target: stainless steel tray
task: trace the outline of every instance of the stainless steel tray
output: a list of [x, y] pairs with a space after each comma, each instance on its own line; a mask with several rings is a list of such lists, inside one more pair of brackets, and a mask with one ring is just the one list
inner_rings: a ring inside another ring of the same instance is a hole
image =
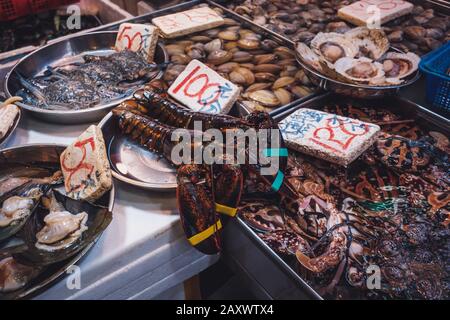
[[121, 133], [118, 126], [117, 120], [110, 113], [97, 125], [101, 128], [107, 149], [107, 154], [113, 176], [119, 180], [138, 187], [151, 190], [162, 191], [173, 191], [177, 188], [176, 177], [176, 170], [168, 161], [155, 153], [145, 149]]
[[[287, 263], [263, 241], [257, 235], [242, 219], [238, 217], [227, 225], [223, 232], [224, 250], [223, 259], [246, 283], [258, 297], [274, 299], [323, 299], [296, 271], [296, 265]], [[406, 99], [397, 97], [392, 97], [381, 100], [356, 100], [351, 98], [339, 96], [332, 93], [326, 93], [274, 116], [278, 122], [299, 108], [308, 108], [319, 109], [323, 106], [344, 103], [350, 103], [354, 105], [379, 106], [390, 107], [397, 112], [421, 120], [420, 125], [433, 129], [437, 129], [450, 136], [450, 120]]]
[[[9, 163], [14, 163], [59, 166], [60, 154], [65, 150], [66, 146], [58, 144], [30, 144], [21, 146], [4, 149], [0, 151], [0, 166]], [[80, 260], [92, 247], [102, 235], [100, 233], [95, 240], [74, 256], [70, 257], [66, 260], [49, 266], [35, 279], [22, 289], [6, 294], [0, 293], [0, 300], [5, 299], [22, 299], [34, 295], [43, 290], [49, 285], [63, 275], [69, 268]], [[115, 189], [114, 187], [95, 203], [106, 207], [112, 212], [114, 207], [115, 193]], [[0, 246], [0, 251], [4, 254], [15, 250], [15, 248], [20, 248], [20, 245], [10, 247], [6, 244], [7, 247]], [[0, 254], [0, 260], [3, 258]]]
[[[29, 54], [23, 58], [10, 70], [6, 76], [5, 85], [5, 92], [8, 97], [13, 96], [22, 87], [16, 75], [16, 71], [26, 78], [30, 78], [38, 75], [44, 71], [48, 66], [55, 66], [74, 56], [80, 56], [84, 54], [105, 55], [112, 53], [117, 33], [116, 31], [110, 31], [106, 32], [97, 32], [75, 35], [47, 45]], [[101, 105], [86, 109], [69, 111], [47, 110], [19, 102], [17, 105], [24, 109], [29, 111], [34, 115], [44, 120], [57, 123], [68, 124], [91, 122], [98, 121], [113, 107], [123, 101], [131, 97], [130, 96]], [[155, 53], [155, 62], [160, 63], [167, 62], [168, 58], [167, 54], [162, 44], [158, 43], [157, 49]], [[162, 69], [155, 77], [160, 78], [163, 74]]]

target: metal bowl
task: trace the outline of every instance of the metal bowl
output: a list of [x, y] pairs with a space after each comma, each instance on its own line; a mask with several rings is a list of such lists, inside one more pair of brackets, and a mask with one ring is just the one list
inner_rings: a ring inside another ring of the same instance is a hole
[[110, 163], [112, 175], [117, 179], [131, 185], [146, 189], [158, 191], [173, 191], [177, 188], [176, 177], [176, 170], [170, 163], [159, 155], [144, 148], [121, 133], [116, 119], [110, 113], [97, 125], [101, 128], [107, 149], [107, 155]]
[[[8, 163], [16, 163], [55, 166], [59, 166], [59, 162], [60, 156], [67, 146], [59, 144], [30, 144], [22, 146], [7, 148], [0, 151], [0, 167]], [[0, 300], [5, 299], [20, 299], [31, 295], [35, 295], [61, 276], [73, 265], [77, 262], [88, 252], [101, 236], [100, 233], [95, 240], [74, 256], [67, 257], [67, 260], [53, 264], [49, 266], [26, 286], [22, 289], [4, 294], [0, 294]], [[115, 189], [113, 185], [111, 190], [94, 203], [107, 207], [109, 211], [113, 211], [115, 196]], [[4, 248], [0, 248], [1, 254], [6, 254], [22, 247], [21, 245]], [[2, 258], [0, 253], [0, 260]]]
[[[10, 71], [6, 76], [5, 85], [5, 92], [9, 98], [14, 95], [22, 87], [18, 79], [16, 72], [27, 78], [32, 78], [42, 73], [49, 66], [55, 66], [62, 63], [70, 57], [86, 54], [103, 55], [113, 54], [117, 31], [102, 31], [78, 35], [61, 40], [45, 46], [29, 54], [20, 60]], [[112, 101], [106, 104], [98, 105], [87, 109], [70, 111], [48, 110], [40, 108], [20, 102], [17, 105], [29, 111], [37, 117], [50, 122], [69, 124], [92, 122], [100, 120], [113, 107], [132, 96]], [[158, 43], [155, 53], [155, 63], [160, 64], [168, 61], [169, 57], [162, 43]], [[155, 78], [161, 78], [163, 74], [162, 69]]]
[[[336, 80], [328, 77], [322, 74], [304, 62], [299, 56], [297, 50], [296, 52], [297, 62], [301, 65], [309, 79], [322, 90], [334, 92], [341, 95], [364, 99], [371, 98], [379, 98], [397, 94], [400, 88], [408, 86], [417, 81], [420, 77], [420, 72], [417, 70], [414, 74], [410, 76], [402, 83], [398, 85], [384, 86], [374, 86], [359, 84], [352, 84]], [[400, 51], [393, 48], [390, 48], [395, 51]]]
[[22, 112], [19, 108], [19, 112], [18, 114], [14, 120], [13, 124], [5, 135], [1, 138], [0, 139], [0, 149], [4, 146], [5, 146], [8, 141], [12, 136], [20, 121], [22, 114]]

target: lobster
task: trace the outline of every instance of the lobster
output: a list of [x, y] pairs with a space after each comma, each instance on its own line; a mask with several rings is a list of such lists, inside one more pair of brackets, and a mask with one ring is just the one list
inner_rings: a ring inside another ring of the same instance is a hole
[[[177, 167], [177, 203], [184, 231], [190, 244], [205, 254], [214, 254], [221, 251], [220, 231], [223, 227], [222, 223], [226, 220], [220, 214], [227, 216], [235, 216], [243, 191], [244, 174], [241, 165], [230, 164], [225, 161], [211, 165], [191, 163], [176, 163], [172, 157], [172, 151], [179, 141], [174, 141], [175, 130], [182, 128], [188, 130], [191, 137], [202, 133], [195, 129], [194, 122], [199, 121], [202, 125], [202, 130], [214, 128], [224, 131], [238, 129], [275, 129], [276, 126], [268, 114], [260, 112], [250, 115], [244, 119], [237, 118], [227, 115], [208, 114], [185, 109], [167, 100], [154, 90], [138, 90], [134, 95], [133, 99], [125, 101], [113, 110], [113, 114], [118, 120], [120, 130], [144, 147], [161, 155]], [[297, 193], [284, 176], [283, 171], [287, 163], [287, 158], [280, 157], [279, 169], [275, 175], [259, 175], [263, 181], [284, 197], [294, 199], [298, 197]], [[254, 164], [249, 161], [251, 155], [245, 149], [246, 157], [245, 168], [254, 173], [260, 173], [263, 166], [258, 163]], [[203, 142], [199, 143], [194, 141], [189, 147], [193, 150], [206, 147]], [[285, 149], [282, 141], [278, 150]], [[225, 150], [226, 144], [220, 146]]]

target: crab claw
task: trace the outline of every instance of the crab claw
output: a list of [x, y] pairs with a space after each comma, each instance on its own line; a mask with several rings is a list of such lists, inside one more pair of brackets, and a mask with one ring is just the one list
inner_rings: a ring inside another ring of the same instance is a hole
[[219, 232], [222, 227], [222, 223], [216, 212], [212, 184], [212, 171], [210, 166], [190, 164], [181, 166], [177, 169], [177, 180], [178, 184], [177, 191], [177, 201], [182, 225], [186, 236], [190, 244], [203, 253], [208, 254], [215, 254], [221, 251], [221, 245]]

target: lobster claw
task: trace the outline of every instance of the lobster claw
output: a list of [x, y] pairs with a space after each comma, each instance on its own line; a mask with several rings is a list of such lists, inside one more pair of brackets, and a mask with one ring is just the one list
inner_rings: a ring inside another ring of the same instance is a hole
[[214, 186], [215, 206], [216, 212], [222, 215], [222, 219], [225, 224], [228, 219], [224, 216], [235, 217], [237, 210], [243, 191], [243, 187], [244, 177], [239, 165], [226, 164], [220, 165], [217, 164], [213, 166], [214, 176]]
[[190, 244], [203, 253], [208, 254], [215, 254], [221, 251], [221, 244], [219, 232], [222, 227], [222, 223], [216, 212], [212, 184], [212, 170], [211, 166], [198, 165], [194, 164], [181, 165], [177, 170], [177, 180], [178, 184], [177, 191], [177, 201], [183, 228], [186, 236]]

